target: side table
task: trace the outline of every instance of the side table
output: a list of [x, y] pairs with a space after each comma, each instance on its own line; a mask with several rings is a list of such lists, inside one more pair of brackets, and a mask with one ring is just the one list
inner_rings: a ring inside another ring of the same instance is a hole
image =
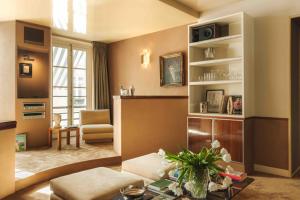
[[67, 143], [69, 146], [70, 142], [70, 132], [72, 131], [76, 131], [76, 147], [79, 148], [80, 146], [80, 134], [79, 127], [65, 127], [63, 128], [49, 128], [48, 133], [48, 146], [51, 147], [52, 147], [52, 139], [53, 131], [55, 131], [55, 129], [58, 133], [58, 142], [57, 149], [60, 150], [61, 150], [61, 145], [62, 147], [61, 141], [62, 137], [62, 133], [65, 132], [67, 133]]

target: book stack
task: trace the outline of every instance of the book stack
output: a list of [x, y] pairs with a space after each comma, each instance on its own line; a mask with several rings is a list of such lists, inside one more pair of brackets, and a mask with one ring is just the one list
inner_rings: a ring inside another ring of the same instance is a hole
[[244, 181], [247, 177], [247, 174], [243, 172], [237, 171], [232, 171], [230, 172], [223, 172], [219, 173], [220, 176], [225, 177], [226, 177], [226, 176], [231, 178], [234, 181], [240, 182]]
[[148, 185], [147, 188], [150, 191], [158, 194], [158, 196], [154, 197], [153, 200], [159, 199], [162, 200], [162, 199], [167, 200], [172, 200], [176, 198], [168, 193], [171, 191], [168, 188], [169, 185], [173, 183], [173, 181], [165, 179], [161, 179], [159, 180], [154, 182]]

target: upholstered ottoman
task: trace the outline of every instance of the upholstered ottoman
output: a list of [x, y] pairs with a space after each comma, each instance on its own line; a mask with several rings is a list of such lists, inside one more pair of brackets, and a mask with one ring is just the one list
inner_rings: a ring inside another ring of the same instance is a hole
[[144, 185], [143, 180], [139, 179], [135, 176], [132, 176], [129, 174], [118, 172], [108, 168], [101, 167], [76, 173], [56, 178], [50, 181], [50, 186], [53, 193], [51, 196], [51, 200], [110, 200], [119, 193], [120, 188], [127, 186], [127, 185], [142, 186]]
[[156, 153], [152, 153], [146, 155], [127, 160], [122, 162], [122, 171], [123, 171], [135, 174], [142, 177], [155, 181], [168, 176], [168, 172], [175, 167], [174, 166], [174, 165], [167, 162]]

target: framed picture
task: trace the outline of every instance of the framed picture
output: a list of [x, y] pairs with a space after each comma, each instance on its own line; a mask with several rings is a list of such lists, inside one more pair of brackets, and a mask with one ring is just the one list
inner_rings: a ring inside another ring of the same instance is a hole
[[223, 98], [224, 94], [224, 90], [220, 90], [222, 89], [218, 90], [207, 90], [206, 93], [207, 109], [208, 113], [219, 113], [221, 103], [222, 103]]
[[162, 56], [160, 56], [160, 86], [183, 86], [185, 83], [184, 76], [183, 57], [183, 53], [179, 52], [179, 53], [170, 54]]
[[22, 134], [17, 134], [16, 137], [16, 151], [18, 152], [22, 151], [26, 151], [26, 145], [27, 147], [26, 138], [26, 133], [20, 133]]
[[242, 96], [240, 95], [234, 95], [236, 96], [231, 96], [232, 100], [232, 114], [240, 114], [241, 116], [242, 112]]
[[19, 63], [19, 73], [20, 77], [29, 78], [33, 77], [32, 76], [32, 64], [30, 63]]

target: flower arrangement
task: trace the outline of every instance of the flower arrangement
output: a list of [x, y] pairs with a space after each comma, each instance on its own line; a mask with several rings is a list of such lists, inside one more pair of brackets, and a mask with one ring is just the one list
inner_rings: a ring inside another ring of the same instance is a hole
[[[228, 177], [223, 178], [222, 183], [213, 182], [218, 176], [220, 172], [228, 171], [233, 169], [229, 166], [225, 169], [218, 165], [217, 162], [220, 161], [231, 162], [231, 156], [225, 148], [221, 148], [219, 140], [214, 140], [211, 144], [211, 148], [204, 148], [198, 153], [194, 153], [189, 150], [185, 149], [177, 154], [168, 153], [161, 149], [159, 150], [158, 155], [165, 159], [167, 162], [176, 164], [176, 170], [178, 170], [179, 174], [177, 181], [169, 186], [169, 188], [175, 195], [179, 196], [183, 194], [182, 187], [183, 183], [186, 190], [190, 191], [194, 198], [205, 198], [208, 190], [211, 192], [214, 191], [228, 188], [232, 184], [232, 180]], [[171, 170], [170, 173], [174, 173]]]

